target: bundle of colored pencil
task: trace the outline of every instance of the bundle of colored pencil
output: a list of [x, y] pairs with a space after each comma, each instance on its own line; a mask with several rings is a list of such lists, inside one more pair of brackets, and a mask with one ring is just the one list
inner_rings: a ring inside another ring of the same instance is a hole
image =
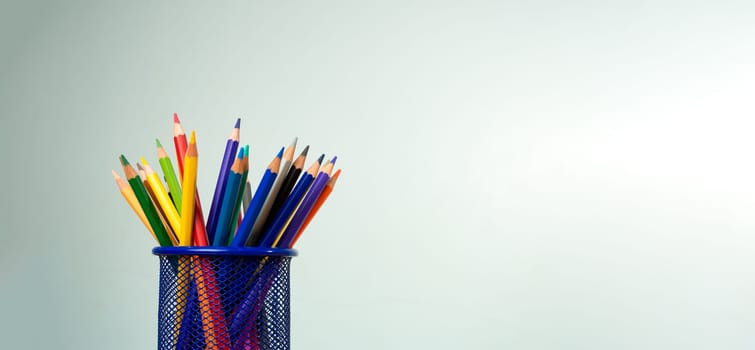
[[[174, 141], [178, 171], [177, 175], [169, 156], [158, 139], [156, 143], [158, 158], [164, 181], [142, 156], [135, 169], [124, 155], [119, 156], [126, 179], [121, 178], [116, 171], [112, 172], [121, 194], [160, 246], [213, 246], [283, 248], [292, 248], [331, 193], [341, 172], [340, 168], [333, 173], [336, 157], [323, 164], [323, 154], [304, 171], [309, 146], [305, 147], [294, 161], [296, 138], [286, 147], [281, 148], [264, 171], [260, 182], [254, 192], [247, 179], [249, 168], [250, 146], [240, 147], [240, 118], [236, 122], [227, 141], [206, 221], [196, 186], [198, 159], [196, 133], [192, 132], [188, 142], [178, 116], [174, 114]], [[240, 331], [246, 327], [244, 320], [253, 320], [259, 309], [258, 298], [264, 298], [273, 280], [262, 281], [264, 287], [250, 289], [247, 285], [250, 280], [238, 278], [231, 282], [243, 296], [238, 308], [230, 304], [224, 305], [216, 271], [209, 260], [191, 256], [179, 256], [171, 265], [178, 282], [174, 304], [177, 317], [172, 329], [173, 348], [180, 349], [188, 331], [183, 323], [188, 306], [198, 302], [201, 312], [202, 330], [207, 349], [230, 349], [230, 344], [254, 343], [252, 330]], [[257, 271], [262, 270], [268, 260], [263, 258]], [[227, 320], [227, 310], [235, 310]]]
[[174, 141], [178, 171], [177, 175], [170, 158], [160, 142], [156, 141], [158, 159], [165, 183], [143, 157], [135, 170], [125, 156], [119, 156], [126, 180], [113, 171], [113, 175], [120, 191], [132, 209], [155, 239], [162, 246], [214, 246], [292, 248], [331, 193], [341, 173], [340, 169], [333, 172], [337, 157], [324, 162], [323, 154], [304, 171], [309, 146], [305, 147], [294, 160], [296, 137], [288, 147], [282, 147], [266, 168], [260, 182], [252, 195], [252, 188], [247, 179], [250, 153], [249, 146], [240, 147], [240, 118], [235, 124], [227, 141], [206, 221], [196, 187], [198, 160], [196, 136], [193, 131], [188, 143], [178, 115], [174, 114]]

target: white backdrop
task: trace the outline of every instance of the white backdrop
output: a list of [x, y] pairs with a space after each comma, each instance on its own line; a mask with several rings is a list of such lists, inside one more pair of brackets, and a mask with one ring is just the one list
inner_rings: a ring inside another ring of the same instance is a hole
[[431, 1], [334, 2], [266, 1], [201, 4], [12, 1], [0, 4], [0, 137], [2, 198], [0, 210], [0, 347], [23, 349], [147, 349], [156, 347], [157, 259], [149, 253], [154, 243], [118, 193], [109, 172], [118, 168], [117, 155], [155, 160], [153, 139], [171, 145], [171, 114], [178, 111], [187, 130], [198, 130], [201, 197], [209, 201], [227, 135], [236, 117], [242, 117], [242, 143], [250, 143], [253, 184], [276, 151], [296, 136], [316, 154], [338, 155], [343, 174], [331, 198], [302, 239], [292, 269], [293, 349], [752, 349], [755, 345], [754, 263], [755, 149], [752, 93], [755, 83], [755, 7], [747, 2], [484, 2], [446, 3]]

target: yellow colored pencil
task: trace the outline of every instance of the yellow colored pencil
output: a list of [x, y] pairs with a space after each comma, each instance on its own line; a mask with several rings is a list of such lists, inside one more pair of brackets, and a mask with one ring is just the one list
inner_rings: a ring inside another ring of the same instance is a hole
[[[182, 203], [194, 203], [195, 196], [197, 165], [197, 153], [195, 132], [192, 131], [189, 145], [184, 158], [184, 172], [182, 182]], [[178, 316], [174, 325], [174, 331], [177, 340], [180, 332], [181, 324], [184, 317], [189, 285], [190, 261], [188, 256], [180, 256], [178, 263], [179, 283], [177, 287], [178, 296], [176, 310]], [[192, 243], [192, 231], [194, 220], [194, 205], [182, 205], [181, 216], [181, 229], [178, 234], [179, 246], [190, 246]], [[181, 278], [183, 273], [184, 278]]]
[[[182, 183], [182, 203], [194, 203], [195, 199], [195, 194], [198, 156], [196, 142], [195, 132], [192, 131], [188, 148], [184, 160], [184, 171]], [[184, 246], [190, 246], [192, 243], [192, 231], [194, 220], [194, 206], [190, 205], [183, 205], [181, 213], [181, 228], [178, 235], [179, 241], [179, 245]]]
[[157, 203], [161, 208], [174, 232], [180, 232], [181, 220], [178, 213], [169, 196], [163, 184], [158, 175], [142, 156], [141, 161], [144, 167], [146, 178], [155, 195]]
[[149, 199], [156, 211], [161, 223], [169, 238], [173, 246], [178, 246], [178, 241], [176, 235], [168, 221], [165, 213], [162, 208], [162, 206], [158, 203], [156, 195], [151, 185], [147, 179], [146, 172], [144, 168], [141, 164], [137, 163], [137, 171], [145, 189], [147, 191]]
[[149, 231], [154, 239], [157, 241], [157, 238], [146, 217], [146, 216], [129, 184], [124, 180], [112, 169], [112, 174], [121, 193], [126, 201], [142, 222]]

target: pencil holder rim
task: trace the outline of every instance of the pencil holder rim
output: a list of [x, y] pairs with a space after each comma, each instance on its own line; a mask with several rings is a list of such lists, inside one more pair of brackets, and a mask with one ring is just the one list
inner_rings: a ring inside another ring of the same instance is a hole
[[298, 251], [294, 249], [273, 248], [251, 247], [156, 247], [152, 249], [153, 255], [162, 256], [185, 255], [214, 256], [274, 256], [291, 257], [298, 256]]

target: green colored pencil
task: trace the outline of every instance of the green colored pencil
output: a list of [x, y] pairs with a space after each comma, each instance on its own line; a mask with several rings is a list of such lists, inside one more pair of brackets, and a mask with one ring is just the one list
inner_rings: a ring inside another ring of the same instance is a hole
[[137, 173], [122, 154], [120, 157], [120, 161], [123, 167], [125, 175], [139, 202], [161, 246], [173, 246], [171, 241], [145, 188]]
[[181, 211], [182, 191], [171, 161], [168, 155], [158, 139], [156, 139], [157, 151], [160, 165], [168, 185], [175, 207], [180, 214]]

